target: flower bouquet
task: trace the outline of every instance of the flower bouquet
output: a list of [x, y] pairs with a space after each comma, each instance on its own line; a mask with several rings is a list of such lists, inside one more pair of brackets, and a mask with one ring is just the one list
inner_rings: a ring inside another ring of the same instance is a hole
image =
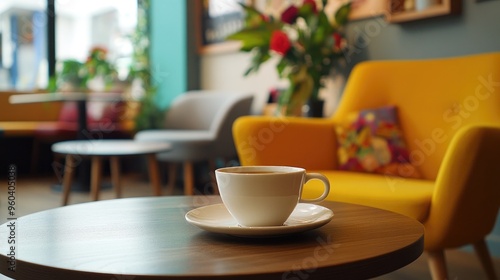
[[291, 5], [282, 12], [279, 18], [264, 14], [249, 5], [241, 4], [246, 13], [244, 29], [228, 36], [227, 40], [237, 40], [242, 42], [241, 51], [253, 53], [251, 65], [245, 73], [245, 76], [258, 71], [261, 64], [270, 59], [273, 55], [277, 55], [280, 59], [276, 67], [280, 77], [289, 79], [290, 87], [278, 97], [279, 113], [286, 115], [301, 115], [303, 105], [310, 101], [318, 101], [319, 89], [323, 87], [322, 79], [330, 74], [331, 70], [344, 58], [344, 52], [347, 44], [343, 32], [343, 28], [347, 22], [351, 4], [349, 3], [344, 4], [329, 17], [325, 10], [327, 0], [321, 2], [320, 8], [315, 0], [304, 0], [300, 6]]

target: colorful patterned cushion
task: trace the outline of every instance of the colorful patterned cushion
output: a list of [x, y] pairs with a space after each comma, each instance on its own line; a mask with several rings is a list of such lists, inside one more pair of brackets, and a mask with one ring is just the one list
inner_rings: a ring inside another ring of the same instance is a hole
[[410, 163], [409, 156], [409, 152], [406, 147], [401, 130], [398, 124], [396, 107], [392, 106], [364, 110], [349, 115], [343, 124], [336, 126], [336, 130], [338, 141], [338, 150], [339, 170], [376, 173], [387, 175], [414, 178], [419, 178], [421, 177], [417, 169]]

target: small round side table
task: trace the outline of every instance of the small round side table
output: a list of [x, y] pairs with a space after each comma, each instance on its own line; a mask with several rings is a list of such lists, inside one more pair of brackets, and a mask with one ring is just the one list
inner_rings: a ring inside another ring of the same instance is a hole
[[172, 146], [168, 143], [156, 142], [139, 142], [132, 140], [75, 140], [56, 143], [52, 145], [52, 151], [65, 156], [65, 163], [63, 181], [63, 205], [67, 205], [68, 201], [75, 169], [81, 162], [82, 158], [86, 157], [91, 159], [91, 178], [90, 185], [91, 199], [98, 200], [102, 175], [102, 159], [106, 158], [110, 158], [111, 175], [111, 179], [117, 198], [121, 197], [120, 168], [119, 157], [126, 156], [146, 155], [148, 159], [150, 181], [152, 185], [155, 195], [161, 195], [161, 184], [159, 176], [158, 165], [156, 154], [170, 150]]

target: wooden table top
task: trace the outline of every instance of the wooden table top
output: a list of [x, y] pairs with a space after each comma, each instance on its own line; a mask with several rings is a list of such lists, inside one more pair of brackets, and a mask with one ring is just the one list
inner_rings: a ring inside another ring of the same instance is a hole
[[419, 257], [423, 251], [423, 226], [415, 220], [392, 212], [351, 204], [332, 202], [321, 202], [323, 206], [331, 208], [334, 212], [333, 220], [321, 228], [297, 234], [272, 238], [244, 238], [207, 232], [187, 223], [184, 217], [189, 210], [202, 206], [222, 202], [218, 196], [175, 196], [167, 197], [129, 198], [79, 204], [48, 210], [18, 218], [15, 222], [16, 258], [16, 272], [8, 271], [8, 256], [5, 250], [9, 232], [8, 223], [0, 226], [0, 239], [2, 243], [0, 255], [0, 273], [16, 279], [223, 279], [366, 279], [393, 271], [410, 263]]
[[143, 142], [132, 140], [122, 139], [118, 140], [112, 139], [102, 139], [100, 140], [76, 140], [64, 141], [53, 144], [51, 148], [53, 152], [64, 154], [70, 154], [86, 156], [98, 155], [99, 156], [115, 156], [134, 155], [151, 154], [170, 151], [171, 149], [171, 144], [163, 142]]
[[43, 93], [23, 94], [13, 95], [9, 97], [9, 102], [12, 104], [37, 103], [44, 102], [71, 101], [105, 101], [110, 102], [117, 101], [121, 101], [125, 100], [122, 94], [117, 92], [93, 92], [89, 93], [81, 92], [56, 92], [52, 93]]

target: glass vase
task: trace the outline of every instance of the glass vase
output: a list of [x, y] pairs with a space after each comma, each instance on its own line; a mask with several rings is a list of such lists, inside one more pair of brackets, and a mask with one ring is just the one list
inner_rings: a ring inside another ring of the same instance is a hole
[[312, 96], [317, 96], [318, 85], [315, 85], [314, 80], [308, 72], [306, 67], [302, 67], [297, 71], [289, 75], [289, 87], [280, 97], [278, 103], [278, 110], [277, 114], [281, 116], [291, 116], [300, 117], [304, 116], [304, 105], [306, 105], [311, 97]]
[[307, 106], [308, 104], [307, 116], [313, 118], [322, 118], [324, 113], [324, 100], [318, 99], [309, 99]]

